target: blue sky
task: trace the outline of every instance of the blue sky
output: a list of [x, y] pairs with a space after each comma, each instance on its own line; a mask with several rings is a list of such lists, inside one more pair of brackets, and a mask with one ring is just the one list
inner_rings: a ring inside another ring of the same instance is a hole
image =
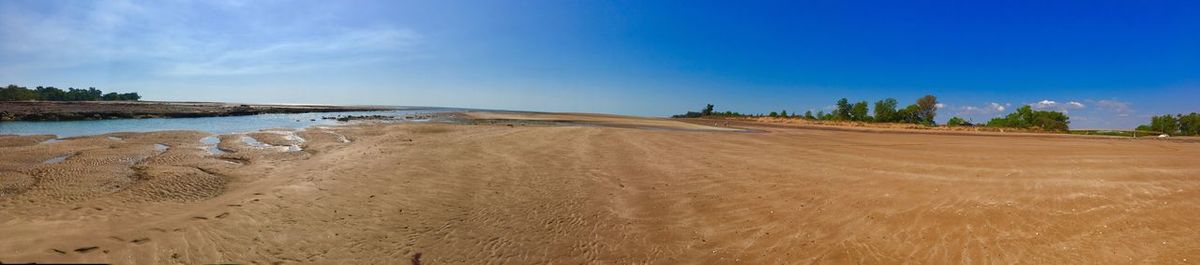
[[824, 110], [839, 98], [873, 101], [891, 96], [906, 104], [925, 94], [937, 95], [943, 104], [938, 121], [957, 115], [980, 122], [1024, 105], [1069, 112], [1073, 128], [1129, 128], [1148, 121], [1147, 115], [1200, 111], [1200, 2], [1186, 1], [784, 1], [773, 2], [521, 1], [0, 1], [0, 82], [141, 92], [146, 99], [282, 103], [381, 104], [614, 113], [661, 116], [697, 109], [710, 102], [720, 110], [751, 112]]

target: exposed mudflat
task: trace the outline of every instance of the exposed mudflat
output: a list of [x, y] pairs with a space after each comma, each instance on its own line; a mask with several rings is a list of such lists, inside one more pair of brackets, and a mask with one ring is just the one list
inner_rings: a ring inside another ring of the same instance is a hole
[[[982, 136], [843, 131], [742, 124], [736, 130], [668, 120], [599, 115], [504, 113], [469, 113], [475, 122], [373, 124], [222, 135], [218, 144], [197, 132], [118, 133], [44, 142], [54, 136], [0, 136], [0, 262], [227, 263], [406, 264], [418, 258], [425, 264], [634, 263], [676, 264], [693, 263], [797, 264], [802, 263], [1007, 263], [1062, 264], [1191, 263], [1200, 259], [1200, 143], [1078, 137]], [[250, 137], [267, 147], [249, 145], [241, 138]], [[52, 165], [44, 161], [68, 154], [72, 155]], [[300, 152], [277, 147], [296, 145]]]

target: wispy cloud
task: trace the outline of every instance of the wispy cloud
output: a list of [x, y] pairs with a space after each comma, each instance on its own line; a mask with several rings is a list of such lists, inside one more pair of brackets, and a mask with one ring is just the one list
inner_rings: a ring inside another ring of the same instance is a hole
[[1117, 100], [1109, 100], [1104, 100], [1095, 101], [1095, 105], [1100, 109], [1107, 110], [1112, 112], [1126, 114], [1131, 111], [1130, 103]]
[[207, 56], [199, 56], [194, 60], [180, 58], [179, 62], [167, 69], [164, 73], [174, 75], [218, 75], [255, 74], [291, 71], [354, 64], [375, 60], [370, 55], [375, 53], [405, 50], [418, 42], [420, 36], [410, 31], [387, 29], [353, 31], [325, 37], [318, 40], [283, 41], [262, 46], [220, 51], [209, 51]]
[[[218, 2], [160, 2], [98, 1], [42, 8], [0, 2], [0, 37], [8, 41], [0, 42], [0, 57], [9, 62], [5, 72], [62, 69], [82, 65], [130, 62], [152, 69], [150, 73], [175, 76], [264, 74], [330, 67], [339, 67], [399, 58], [421, 42], [421, 36], [412, 30], [387, 26], [366, 27], [351, 29], [327, 27], [319, 23], [296, 19], [291, 28], [272, 27], [260, 28], [252, 27], [260, 15], [221, 14], [221, 12], [241, 12], [245, 9], [231, 9], [226, 7], [253, 4], [234, 1]], [[191, 9], [201, 9], [218, 13], [197, 17]]]
[[1003, 113], [1012, 103], [1005, 103], [1003, 104], [995, 102], [990, 102], [986, 104], [981, 106], [977, 106], [967, 105], [959, 107], [958, 115], [993, 115]]

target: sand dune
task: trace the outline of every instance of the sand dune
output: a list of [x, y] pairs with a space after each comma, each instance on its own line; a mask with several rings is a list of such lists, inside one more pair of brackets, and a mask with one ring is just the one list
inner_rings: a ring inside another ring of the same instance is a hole
[[[264, 133], [222, 136], [224, 155], [210, 155], [197, 132], [122, 133], [40, 144], [47, 136], [0, 136], [0, 262], [227, 263], [405, 264], [418, 258], [425, 264], [634, 263], [674, 264], [921, 263], [1031, 263], [1040, 264], [1189, 263], [1200, 259], [1200, 214], [1200, 144], [1146, 140], [1063, 137], [1014, 137], [842, 131], [738, 124], [753, 132], [666, 120], [597, 115], [495, 113], [469, 113], [478, 121], [459, 124], [426, 123], [378, 124], [309, 129], [292, 134]], [[302, 151], [255, 148], [235, 139], [246, 136], [267, 144], [298, 144]], [[44, 161], [70, 154], [58, 164]]]

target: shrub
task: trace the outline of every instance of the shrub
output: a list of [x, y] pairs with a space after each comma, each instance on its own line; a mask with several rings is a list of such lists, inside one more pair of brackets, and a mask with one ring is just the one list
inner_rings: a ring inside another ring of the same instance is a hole
[[953, 127], [958, 126], [971, 126], [973, 125], [969, 122], [959, 117], [954, 117], [950, 118], [947, 123], [947, 126]]

